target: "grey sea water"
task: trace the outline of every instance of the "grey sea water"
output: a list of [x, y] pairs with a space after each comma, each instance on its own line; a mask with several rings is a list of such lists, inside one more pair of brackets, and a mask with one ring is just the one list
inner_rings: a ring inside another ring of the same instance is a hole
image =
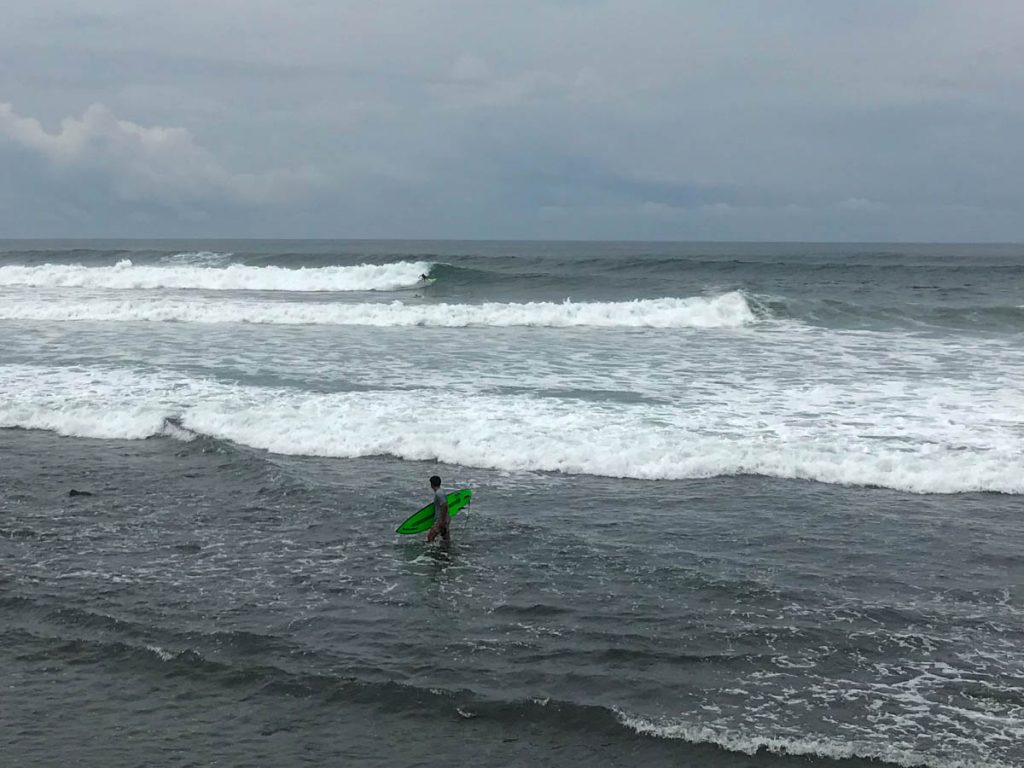
[[[0, 737], [11, 765], [442, 765], [457, 761], [486, 765], [851, 765], [1024, 765], [1024, 391], [1024, 248], [1009, 246], [150, 241], [0, 244], [0, 647], [3, 688]], [[426, 479], [436, 472], [449, 488], [473, 487], [474, 506], [455, 520], [453, 548], [444, 551], [392, 530], [430, 497]]]

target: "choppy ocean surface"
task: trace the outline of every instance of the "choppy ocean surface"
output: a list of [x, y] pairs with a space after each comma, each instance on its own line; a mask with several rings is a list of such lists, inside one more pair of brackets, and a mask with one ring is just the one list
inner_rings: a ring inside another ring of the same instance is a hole
[[[1021, 766], [1024, 758], [1024, 246], [228, 241], [0, 242], [0, 746], [9, 765], [517, 765], [768, 766]], [[450, 552], [392, 531], [430, 497], [427, 478], [436, 472], [448, 488], [473, 487], [474, 506], [455, 520]]]

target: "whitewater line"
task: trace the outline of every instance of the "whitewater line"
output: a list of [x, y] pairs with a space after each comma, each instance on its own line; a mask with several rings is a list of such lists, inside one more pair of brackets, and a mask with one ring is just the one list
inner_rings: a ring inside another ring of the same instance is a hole
[[[416, 286], [422, 282], [422, 276], [430, 271], [432, 263], [421, 261], [348, 266], [287, 268], [272, 266], [259, 267], [236, 264], [225, 266], [198, 266], [185, 260], [175, 265], [135, 265], [127, 258], [112, 266], [90, 267], [77, 264], [68, 265], [50, 264], [35, 266], [8, 265], [0, 267], [0, 286], [21, 286], [42, 288], [153, 289], [247, 290], [256, 291], [331, 292], [396, 290]], [[185, 256], [203, 257], [207, 254], [181, 254]]]
[[723, 328], [738, 327], [754, 322], [756, 318], [742, 292], [731, 292], [717, 297], [668, 298], [617, 302], [551, 302], [456, 304], [409, 304], [399, 301], [384, 303], [338, 303], [231, 301], [191, 301], [175, 298], [151, 297], [126, 300], [88, 299], [77, 301], [22, 300], [0, 304], [0, 320], [133, 322], [237, 323], [301, 325], [342, 325], [388, 327], [418, 326], [447, 327], [489, 326], [578, 327]]

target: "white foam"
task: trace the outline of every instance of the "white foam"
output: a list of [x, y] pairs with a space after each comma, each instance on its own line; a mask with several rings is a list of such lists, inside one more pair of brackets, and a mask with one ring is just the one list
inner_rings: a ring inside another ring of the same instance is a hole
[[0, 320], [62, 321], [231, 323], [332, 325], [468, 327], [473, 326], [600, 327], [700, 328], [737, 327], [756, 321], [742, 293], [732, 292], [715, 297], [669, 298], [620, 302], [552, 302], [468, 304], [346, 303], [264, 301], [190, 300], [162, 297], [143, 297], [120, 300], [98, 298], [52, 301], [25, 298], [0, 304]]
[[221, 265], [233, 256], [233, 253], [224, 252], [197, 251], [199, 252], [186, 252], [174, 254], [161, 259], [162, 263], [174, 265], [180, 265], [217, 266]]
[[713, 744], [733, 752], [753, 755], [762, 750], [777, 754], [826, 758], [835, 760], [854, 759], [873, 759], [910, 768], [927, 765], [944, 768], [1009, 768], [1009, 763], [969, 758], [942, 757], [917, 750], [889, 744], [882, 738], [851, 738], [847, 740], [815, 735], [795, 736], [752, 735], [723, 727], [683, 722], [658, 722], [617, 711], [620, 723], [638, 733], [659, 738], [684, 740], [691, 743]]
[[[719, 706], [708, 715], [697, 715], [693, 706], [676, 716], [645, 717], [616, 710], [621, 723], [635, 731], [656, 737], [715, 744], [735, 752], [754, 754], [760, 751], [838, 759], [872, 759], [904, 766], [926, 765], [947, 768], [1019, 765], [1020, 746], [1024, 741], [1024, 710], [1020, 708], [1019, 656], [1010, 642], [998, 638], [999, 662], [956, 665], [934, 660], [928, 652], [916, 660], [914, 652], [886, 663], [860, 658], [858, 668], [828, 673], [786, 671], [786, 682], [766, 678], [761, 670], [738, 677], [741, 688], [706, 691], [703, 697]], [[977, 635], [960, 635], [952, 625], [953, 636], [946, 634], [942, 644], [963, 647], [993, 642], [994, 637], [986, 630]], [[833, 730], [835, 711], [843, 711], [841, 732]], [[824, 720], [830, 733], [814, 732], [813, 723]], [[834, 649], [824, 646], [806, 650], [812, 654], [830, 654]]]
[[[922, 391], [913, 398], [885, 406], [887, 394], [849, 407], [853, 417], [872, 421], [862, 431], [836, 430], [828, 419], [804, 417], [805, 402], [746, 402], [736, 396], [704, 401], [699, 411], [684, 404], [622, 404], [438, 390], [319, 393], [293, 389], [248, 387], [162, 374], [112, 370], [0, 366], [0, 426], [34, 428], [87, 437], [135, 439], [157, 434], [179, 435], [182, 429], [277, 453], [347, 458], [386, 454], [410, 460], [430, 460], [507, 471], [544, 471], [656, 480], [752, 474], [852, 485], [879, 486], [920, 493], [983, 491], [1024, 494], [1024, 473], [1019, 472], [1024, 439], [1011, 424], [981, 422], [989, 411], [1023, 412], [1022, 394], [1001, 390], [1005, 402], [981, 402], [977, 411], [960, 410], [953, 421], [939, 398]], [[876, 424], [891, 421], [885, 407], [899, 410], [901, 422], [894, 438], [880, 442]]]
[[145, 648], [154, 654], [162, 661], [170, 661], [176, 658], [177, 654], [168, 651], [156, 645], [147, 645]]
[[221, 261], [227, 254], [192, 253], [178, 255], [179, 261], [164, 265], [135, 265], [126, 259], [113, 266], [94, 267], [52, 264], [33, 266], [11, 265], [0, 267], [0, 286], [25, 286], [43, 288], [146, 289], [182, 289], [323, 292], [393, 290], [419, 285], [421, 275], [429, 272], [431, 264], [423, 261], [314, 268], [285, 268], [273, 266], [258, 267], [235, 264], [219, 267], [209, 264]]

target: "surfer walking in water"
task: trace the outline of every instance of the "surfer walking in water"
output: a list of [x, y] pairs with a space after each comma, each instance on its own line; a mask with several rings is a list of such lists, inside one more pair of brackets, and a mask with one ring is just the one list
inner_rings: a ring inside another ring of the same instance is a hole
[[446, 496], [441, 487], [441, 478], [435, 474], [429, 479], [430, 485], [434, 492], [435, 522], [427, 534], [427, 543], [432, 542], [438, 535], [442, 536], [445, 545], [450, 544], [449, 508]]

